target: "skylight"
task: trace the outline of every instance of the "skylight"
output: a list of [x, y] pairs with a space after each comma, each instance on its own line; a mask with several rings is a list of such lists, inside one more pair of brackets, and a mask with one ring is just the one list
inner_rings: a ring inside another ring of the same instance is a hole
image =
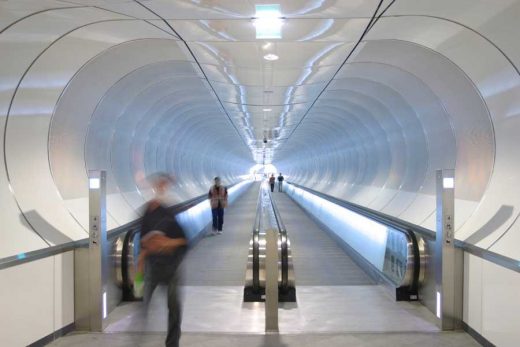
[[283, 23], [279, 4], [269, 4], [267, 5], [255, 5], [256, 12], [254, 22], [253, 22], [256, 28], [256, 39], [281, 39], [281, 27]]

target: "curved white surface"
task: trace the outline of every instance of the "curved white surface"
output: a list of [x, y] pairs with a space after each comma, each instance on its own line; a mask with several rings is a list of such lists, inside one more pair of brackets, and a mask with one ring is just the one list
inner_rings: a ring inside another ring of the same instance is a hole
[[[0, 151], [3, 159], [0, 170], [0, 258], [87, 236], [86, 172], [92, 168], [108, 170], [108, 223], [111, 228], [135, 219], [143, 202], [151, 195], [142, 178], [155, 171], [168, 171], [178, 176], [173, 195], [180, 201], [205, 193], [213, 177], [220, 174], [226, 183], [239, 181], [255, 163], [274, 164], [291, 181], [432, 229], [435, 217], [434, 173], [439, 167], [456, 169], [456, 237], [514, 259], [520, 259], [520, 185], [520, 160], [517, 152], [520, 127], [520, 47], [518, 43], [520, 0], [391, 0], [340, 1], [332, 0], [278, 1], [283, 16], [282, 39], [257, 40], [254, 23], [255, 3], [231, 0], [209, 1], [175, 0], [124, 1], [88, 0], [0, 0]], [[391, 6], [374, 25], [349, 57], [380, 3], [379, 13], [392, 2]], [[275, 62], [262, 59], [267, 53], [280, 56]]]
[[[150, 172], [163, 170], [177, 173], [176, 197], [181, 201], [204, 192], [214, 174], [231, 181], [244, 174], [254, 162], [273, 162], [293, 181], [432, 229], [434, 224], [434, 169], [456, 168], [457, 237], [513, 258], [520, 258], [518, 247], [512, 247], [520, 238], [516, 220], [519, 214], [520, 194], [516, 189], [516, 134], [518, 126], [520, 48], [511, 34], [518, 27], [511, 14], [520, 11], [519, 1], [424, 1], [397, 1], [369, 31], [346, 64], [342, 65], [365, 29], [379, 2], [371, 1], [340, 3], [329, 1], [280, 2], [283, 19], [282, 40], [257, 40], [251, 17], [255, 17], [255, 5], [224, 1], [208, 3], [149, 1], [142, 5], [134, 1], [77, 0], [68, 2], [27, 0], [1, 3], [0, 46], [5, 53], [0, 67], [3, 165], [0, 172], [3, 228], [2, 234], [16, 244], [27, 237], [27, 246], [2, 246], [1, 256], [86, 236], [87, 217], [85, 180], [88, 168], [107, 168], [109, 181], [109, 228], [134, 220], [149, 192], [141, 180]], [[281, 57], [272, 63], [262, 58], [269, 52]], [[391, 2], [383, 1], [380, 11]]]

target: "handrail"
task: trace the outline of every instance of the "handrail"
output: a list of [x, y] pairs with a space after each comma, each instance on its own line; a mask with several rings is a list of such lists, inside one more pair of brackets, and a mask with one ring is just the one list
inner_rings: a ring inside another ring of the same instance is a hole
[[289, 282], [289, 278], [288, 274], [289, 270], [289, 263], [288, 258], [289, 256], [287, 231], [284, 224], [279, 211], [272, 195], [272, 191], [268, 190], [269, 197], [279, 232], [281, 245], [281, 287], [285, 289], [288, 287]]
[[[343, 200], [334, 197], [297, 184], [292, 182], [286, 182], [326, 200], [351, 210], [364, 216], [372, 219], [381, 223], [399, 230], [410, 230], [430, 240], [435, 240], [435, 232], [420, 226], [407, 222], [372, 209]], [[455, 246], [473, 255], [491, 262], [500, 266], [520, 273], [520, 261], [468, 243], [460, 240], [455, 240]]]
[[[70, 251], [78, 248], [87, 247], [89, 242], [88, 237], [83, 239], [77, 240], [36, 250], [22, 253], [0, 259], [0, 270], [16, 266], [25, 263], [34, 261]], [[208, 198], [206, 193], [191, 199], [169, 207], [169, 212], [176, 214], [180, 213], [202, 202]], [[113, 229], [107, 231], [107, 239], [115, 238], [116, 237], [132, 228], [139, 226], [141, 218], [138, 219]], [[240, 183], [241, 182], [236, 182], [227, 187], [230, 188]]]
[[282, 220], [281, 215], [274, 200], [272, 196], [272, 193], [269, 189], [268, 192], [272, 208], [273, 208], [275, 218], [279, 231], [286, 230], [285, 226]]
[[397, 218], [381, 212], [370, 209], [366, 207], [331, 196], [300, 185], [292, 182], [287, 182], [299, 188], [307, 191], [324, 199], [358, 213], [364, 216], [401, 231], [412, 230], [428, 240], [435, 240], [435, 232], [423, 227], [401, 220]]
[[488, 261], [494, 264], [508, 269], [516, 272], [520, 273], [520, 261], [494, 252], [468, 243], [460, 240], [455, 240], [455, 246], [471, 254], [480, 258]]
[[255, 224], [253, 228], [253, 238], [252, 242], [253, 252], [253, 260], [252, 258], [253, 266], [252, 274], [253, 284], [253, 288], [257, 291], [260, 287], [260, 280], [259, 276], [260, 268], [260, 262], [259, 257], [260, 253], [259, 244], [259, 236], [261, 224], [262, 206], [262, 189], [260, 189], [258, 194], [256, 214], [255, 220]]
[[[77, 240], [32, 251], [17, 254], [17, 255], [7, 257], [0, 259], [0, 270], [11, 267], [41, 259], [55, 255], [64, 253], [78, 248], [87, 247], [89, 242], [88, 237], [83, 239]], [[132, 228], [137, 226], [140, 220], [136, 220], [113, 229], [107, 232], [107, 239], [112, 239]]]

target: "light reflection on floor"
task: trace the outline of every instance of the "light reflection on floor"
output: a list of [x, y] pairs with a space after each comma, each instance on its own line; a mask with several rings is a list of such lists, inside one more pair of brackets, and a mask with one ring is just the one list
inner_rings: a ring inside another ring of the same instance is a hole
[[[382, 332], [438, 332], [433, 314], [419, 303], [395, 302], [382, 287], [371, 285], [366, 286], [301, 286], [297, 288], [297, 303], [280, 303], [279, 318], [280, 332], [292, 334], [303, 333]], [[264, 303], [242, 303], [242, 287], [232, 286], [189, 286], [183, 288], [184, 309], [182, 330], [186, 332], [239, 333], [264, 333]], [[166, 331], [167, 313], [165, 291], [160, 288], [152, 300], [146, 323], [139, 313], [139, 303], [127, 303], [120, 306], [110, 314], [107, 332], [119, 332], [142, 331], [157, 332]]]

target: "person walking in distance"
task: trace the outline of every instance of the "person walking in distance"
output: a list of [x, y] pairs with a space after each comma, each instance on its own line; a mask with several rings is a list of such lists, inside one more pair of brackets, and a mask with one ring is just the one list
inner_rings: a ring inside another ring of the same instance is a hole
[[209, 191], [208, 196], [210, 203], [212, 211], [212, 222], [213, 234], [222, 234], [222, 230], [224, 221], [224, 210], [227, 206], [228, 200], [228, 195], [227, 188], [221, 185], [221, 180], [219, 177], [215, 177], [214, 182]]
[[271, 192], [274, 192], [275, 181], [275, 177], [274, 174], [270, 174], [272, 175], [270, 176], [269, 181]]
[[281, 172], [277, 178], [278, 182], [278, 192], [282, 192], [282, 186], [284, 179], [284, 177]]
[[[153, 175], [149, 180], [155, 192], [155, 197], [147, 203], [141, 224], [141, 251], [139, 262], [144, 262], [144, 274], [143, 300], [145, 312], [147, 312], [152, 295], [157, 285], [162, 284], [167, 285], [168, 325], [167, 335], [165, 343], [166, 347], [178, 347], [181, 334], [181, 305], [178, 286], [180, 279], [179, 267], [187, 250], [187, 239], [182, 228], [177, 222], [175, 216], [167, 209], [166, 194], [173, 181], [172, 177], [167, 174], [161, 173]], [[143, 276], [142, 272], [136, 276]]]

